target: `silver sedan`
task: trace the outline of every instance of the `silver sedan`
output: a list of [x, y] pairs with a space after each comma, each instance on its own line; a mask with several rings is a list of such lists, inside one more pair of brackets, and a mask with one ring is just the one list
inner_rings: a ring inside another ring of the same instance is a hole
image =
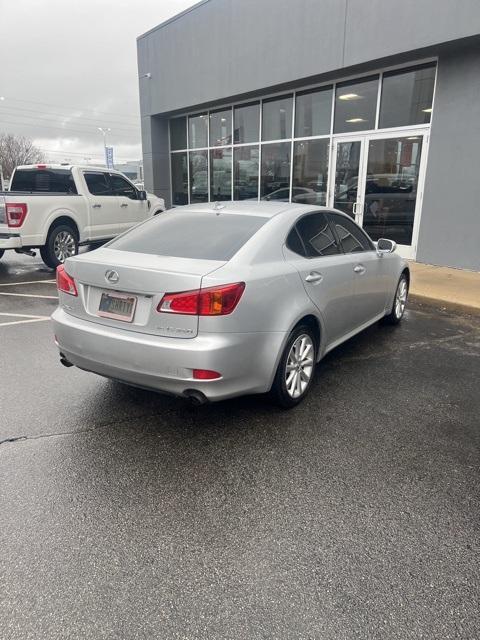
[[189, 205], [172, 210], [139, 225], [98, 250], [70, 258], [57, 271], [59, 306], [52, 316], [61, 362], [126, 383], [189, 398], [196, 403], [270, 391], [280, 405], [291, 408], [303, 399], [311, 386], [316, 364], [331, 349], [382, 318], [396, 325], [404, 314], [410, 277], [407, 263], [395, 254], [395, 242], [381, 238], [376, 245], [352, 219], [338, 211], [307, 205], [252, 201], [244, 202]]

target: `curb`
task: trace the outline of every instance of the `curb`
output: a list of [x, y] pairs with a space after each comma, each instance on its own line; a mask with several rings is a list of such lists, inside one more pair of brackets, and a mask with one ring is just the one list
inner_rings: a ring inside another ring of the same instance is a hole
[[428, 296], [411, 292], [409, 294], [409, 299], [415, 302], [423, 304], [443, 310], [448, 310], [462, 313], [470, 315], [476, 315], [480, 316], [480, 307], [443, 299]]

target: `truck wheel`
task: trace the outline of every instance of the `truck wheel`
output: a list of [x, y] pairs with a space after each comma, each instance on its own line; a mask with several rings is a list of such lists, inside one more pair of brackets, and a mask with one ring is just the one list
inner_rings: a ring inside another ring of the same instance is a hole
[[41, 256], [44, 263], [50, 268], [55, 269], [59, 265], [64, 263], [66, 259], [78, 253], [78, 239], [77, 234], [73, 227], [67, 224], [60, 224], [50, 229], [46, 243], [40, 250]]

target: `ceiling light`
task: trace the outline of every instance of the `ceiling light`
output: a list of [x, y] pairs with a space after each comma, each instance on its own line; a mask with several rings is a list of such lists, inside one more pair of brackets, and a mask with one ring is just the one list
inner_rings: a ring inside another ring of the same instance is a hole
[[417, 140], [420, 138], [417, 136], [411, 136], [406, 138], [409, 140]]
[[355, 123], [366, 122], [367, 120], [362, 118], [356, 117], [358, 118], [354, 118], [348, 119], [345, 121], [348, 123]]
[[358, 94], [354, 93], [347, 93], [339, 96], [338, 96], [340, 100], [346, 100], [344, 101], [359, 99], [363, 97]]
[[432, 112], [432, 108], [430, 108], [432, 107], [423, 109], [421, 110], [425, 113], [430, 113]]

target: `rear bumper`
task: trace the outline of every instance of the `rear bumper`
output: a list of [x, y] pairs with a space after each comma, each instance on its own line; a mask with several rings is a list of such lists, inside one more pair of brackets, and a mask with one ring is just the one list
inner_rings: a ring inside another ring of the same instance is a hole
[[[51, 315], [59, 349], [69, 362], [82, 369], [131, 384], [184, 397], [192, 390], [200, 392], [209, 400], [221, 400], [244, 394], [265, 392], [269, 390], [272, 382], [279, 353], [286, 336], [282, 333], [242, 333], [200, 334], [196, 338], [186, 339], [157, 337], [105, 326], [76, 318], [59, 308]], [[220, 372], [222, 377], [216, 380], [202, 381], [192, 379], [192, 369], [207, 369]]]
[[22, 241], [20, 236], [21, 235], [17, 233], [0, 231], [0, 250], [22, 248]]

